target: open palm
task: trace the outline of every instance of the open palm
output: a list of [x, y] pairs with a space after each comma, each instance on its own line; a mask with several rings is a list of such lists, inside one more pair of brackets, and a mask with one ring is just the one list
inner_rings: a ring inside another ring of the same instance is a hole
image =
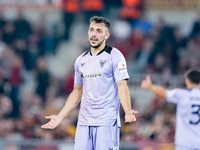
[[55, 115], [50, 115], [52, 116], [47, 116], [44, 118], [49, 119], [51, 120], [45, 124], [41, 126], [41, 128], [46, 129], [53, 129], [57, 127], [62, 121], [59, 117]]

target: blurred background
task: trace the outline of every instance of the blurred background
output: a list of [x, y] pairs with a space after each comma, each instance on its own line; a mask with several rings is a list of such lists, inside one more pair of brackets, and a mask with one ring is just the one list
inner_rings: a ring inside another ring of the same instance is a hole
[[199, 0], [31, 0], [0, 0], [0, 150], [73, 150], [73, 143], [79, 107], [72, 112], [69, 117], [65, 119], [59, 127], [54, 130], [44, 130], [39, 127], [48, 121], [44, 119], [44, 116], [58, 113], [63, 106], [67, 98], [73, 87], [73, 66], [75, 59], [89, 47], [87, 34], [89, 23], [89, 18], [94, 15], [104, 16], [111, 21], [111, 36], [107, 42], [107, 44], [118, 48], [124, 55], [127, 61], [130, 78], [128, 82], [132, 99], [133, 109], [138, 110], [140, 112], [137, 116], [137, 122], [130, 124], [124, 124], [124, 115], [121, 109], [121, 120], [122, 124], [121, 133], [121, 141], [120, 150], [174, 150], [175, 117], [176, 106], [168, 103], [146, 90], [140, 89], [140, 84], [147, 74], [151, 76], [153, 83], [164, 86], [166, 88], [185, 87], [184, 82], [183, 74], [187, 69], [195, 67], [200, 67], [200, 15], [199, 11], [200, 5]]

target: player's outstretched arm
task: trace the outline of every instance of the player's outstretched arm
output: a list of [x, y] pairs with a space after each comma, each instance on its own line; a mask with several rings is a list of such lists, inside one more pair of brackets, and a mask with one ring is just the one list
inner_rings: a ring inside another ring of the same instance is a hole
[[157, 86], [153, 84], [152, 83], [150, 76], [146, 76], [146, 79], [141, 82], [141, 87], [147, 89], [151, 90], [153, 93], [161, 97], [166, 98], [166, 89], [160, 86]]
[[51, 120], [47, 123], [41, 126], [41, 128], [46, 129], [53, 129], [57, 127], [62, 121], [61, 117], [60, 119], [58, 115], [52, 115], [50, 116], [45, 116], [46, 119], [50, 119]]
[[138, 112], [134, 110], [131, 109], [131, 102], [129, 90], [127, 85], [127, 81], [126, 80], [122, 80], [118, 82], [117, 83], [118, 89], [118, 93], [120, 100], [121, 103], [125, 113], [125, 122], [129, 123], [137, 121], [136, 120], [136, 116], [135, 116]]
[[51, 120], [45, 124], [41, 126], [41, 128], [46, 129], [52, 129], [56, 128], [69, 113], [76, 108], [76, 107], [79, 103], [81, 99], [82, 93], [82, 86], [74, 84], [74, 88], [72, 92], [69, 96], [64, 106], [58, 114], [59, 115], [55, 115], [47, 116], [44, 118], [49, 119]]

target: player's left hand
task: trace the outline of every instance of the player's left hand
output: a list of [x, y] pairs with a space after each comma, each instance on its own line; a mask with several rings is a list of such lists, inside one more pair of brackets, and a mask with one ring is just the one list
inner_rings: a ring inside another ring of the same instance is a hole
[[127, 123], [131, 123], [136, 121], [136, 116], [134, 116], [140, 112], [133, 110], [128, 111], [125, 115], [125, 122]]

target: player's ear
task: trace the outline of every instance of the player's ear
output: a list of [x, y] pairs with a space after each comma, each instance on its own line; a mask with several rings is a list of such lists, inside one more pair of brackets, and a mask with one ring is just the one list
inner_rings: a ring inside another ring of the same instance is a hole
[[110, 36], [110, 32], [106, 32], [106, 36], [105, 39], [107, 40]]

